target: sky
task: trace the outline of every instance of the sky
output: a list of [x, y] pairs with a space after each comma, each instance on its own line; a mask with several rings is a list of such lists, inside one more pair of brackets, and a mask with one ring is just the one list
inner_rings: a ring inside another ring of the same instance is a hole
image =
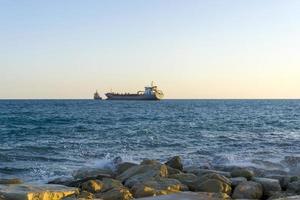
[[96, 88], [102, 97], [107, 91], [126, 92], [135, 92], [154, 81], [165, 94], [165, 98], [194, 99], [212, 99], [290, 98], [300, 98], [300, 1], [296, 0], [132, 0], [53, 0], [49, 1], [33, 0], [0, 0], [0, 99], [80, 99], [92, 98]]

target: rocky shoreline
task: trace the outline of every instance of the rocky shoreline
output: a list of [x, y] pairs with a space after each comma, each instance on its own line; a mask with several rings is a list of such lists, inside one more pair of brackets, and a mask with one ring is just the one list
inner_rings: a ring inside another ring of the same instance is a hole
[[213, 200], [232, 199], [286, 200], [300, 199], [300, 174], [291, 176], [282, 171], [262, 170], [251, 167], [225, 166], [218, 166], [213, 168], [209, 166], [183, 166], [180, 156], [175, 156], [165, 163], [160, 163], [159, 161], [147, 159], [138, 164], [129, 162], [122, 162], [121, 158], [114, 161], [115, 169], [105, 168], [85, 168], [78, 170], [73, 173], [73, 177], [63, 177], [54, 179], [45, 184], [27, 184], [18, 179], [0, 179], [0, 200], [81, 200], [86, 199], [90, 200], [94, 199], [99, 200], [128, 200], [132, 199], [159, 200], [177, 199], [194, 200], [202, 200], [209, 199]]

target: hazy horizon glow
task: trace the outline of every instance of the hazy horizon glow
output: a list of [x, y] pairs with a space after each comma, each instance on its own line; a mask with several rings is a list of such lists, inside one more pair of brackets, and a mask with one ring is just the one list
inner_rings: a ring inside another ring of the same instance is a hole
[[0, 98], [91, 98], [96, 88], [102, 95], [110, 90], [122, 92], [135, 92], [154, 81], [168, 98], [300, 98], [300, 1], [294, 0], [283, 1], [279, 0], [252, 1], [218, 0], [163, 0], [132, 0], [128, 1], [116, 0], [90, 1], [65, 0], [41, 1], [35, 0], [21, 1], [1, 0], [0, 8]]

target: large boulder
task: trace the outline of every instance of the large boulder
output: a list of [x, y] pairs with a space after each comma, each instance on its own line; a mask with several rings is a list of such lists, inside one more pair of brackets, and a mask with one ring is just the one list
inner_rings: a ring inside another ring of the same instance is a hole
[[33, 185], [23, 184], [19, 184], [15, 185], [0, 185], [0, 193], [4, 198], [6, 200], [58, 200], [71, 195], [76, 194], [79, 192], [77, 188], [73, 188], [64, 186], [62, 185], [40, 184]]
[[101, 176], [103, 178], [111, 178], [115, 176], [114, 172], [110, 169], [106, 169], [92, 168], [83, 168], [76, 171], [72, 174], [75, 179], [95, 178], [99, 178], [100, 180]]
[[126, 186], [131, 188], [131, 187], [137, 183], [142, 183], [148, 180], [155, 178], [163, 177], [167, 177], [168, 175], [168, 173], [166, 165], [154, 164], [144, 164], [142, 165], [134, 166], [130, 168], [118, 176], [117, 179], [121, 181]]
[[197, 180], [195, 184], [197, 184], [203, 182], [207, 180], [212, 179], [218, 180], [225, 183], [229, 185], [231, 185], [231, 183], [230, 179], [226, 177], [219, 174], [211, 173], [210, 174], [206, 174], [201, 176], [197, 178]]
[[127, 162], [123, 162], [123, 163], [118, 164], [116, 168], [116, 172], [118, 175], [121, 174], [128, 169], [134, 166], [138, 166], [137, 165], [136, 163]]
[[88, 181], [83, 183], [81, 187], [81, 189], [92, 193], [96, 193], [101, 191], [104, 185], [101, 181], [97, 180], [90, 180]]
[[143, 183], [138, 183], [134, 185], [131, 189], [133, 193], [134, 197], [138, 198], [143, 197], [152, 196], [163, 195], [177, 192], [182, 191], [186, 191], [188, 190], [187, 186], [184, 185], [179, 181], [175, 179], [163, 178], [158, 178], [154, 180], [150, 180]]
[[230, 194], [231, 192], [231, 186], [219, 180], [214, 179], [210, 179], [205, 181], [199, 184], [195, 185], [195, 191], [208, 192], [223, 193]]
[[235, 169], [231, 172], [231, 176], [234, 177], [243, 177], [247, 179], [247, 180], [251, 180], [252, 178], [253, 176], [254, 178], [254, 172], [251, 170], [243, 168], [244, 169]]
[[177, 169], [181, 171], [183, 170], [183, 165], [180, 157], [179, 156], [175, 156], [169, 160], [165, 163], [166, 165], [171, 167], [175, 169]]
[[128, 200], [133, 199], [133, 197], [129, 190], [125, 187], [115, 187], [107, 191], [99, 193], [96, 193], [95, 196], [96, 198], [100, 198], [104, 200]]
[[263, 189], [262, 184], [251, 181], [247, 181], [239, 184], [234, 190], [232, 197], [235, 199], [259, 199], [262, 197], [263, 193]]
[[107, 178], [105, 178], [102, 180], [103, 186], [101, 190], [101, 192], [105, 192], [110, 190], [114, 188], [119, 188], [124, 187], [122, 183], [118, 180]]
[[198, 176], [202, 176], [202, 175], [214, 173], [217, 174], [230, 178], [231, 176], [230, 172], [220, 171], [207, 169], [203, 169], [194, 167], [187, 167], [186, 169], [185, 167], [183, 171], [187, 173], [192, 173]]
[[170, 194], [168, 195], [164, 195], [153, 197], [140, 198], [140, 200], [230, 200], [231, 198], [227, 194], [221, 193], [215, 193], [197, 192], [179, 192], [177, 193]]
[[169, 175], [169, 178], [176, 179], [178, 180], [185, 185], [187, 185], [191, 191], [193, 187], [194, 189], [194, 185], [198, 178], [196, 175], [189, 173], [180, 173], [182, 174], [177, 174]]
[[274, 192], [277, 192], [281, 191], [281, 187], [279, 182], [280, 181], [276, 179], [264, 178], [253, 178], [253, 181], [261, 184], [263, 188], [263, 192], [264, 196], [268, 196], [267, 197], [271, 196]]

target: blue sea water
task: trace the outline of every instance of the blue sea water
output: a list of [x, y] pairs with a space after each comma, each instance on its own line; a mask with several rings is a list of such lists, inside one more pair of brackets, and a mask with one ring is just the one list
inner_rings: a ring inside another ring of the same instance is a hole
[[0, 100], [0, 178], [18, 177], [28, 181], [44, 181], [57, 176], [69, 175], [75, 170], [84, 166], [99, 166], [120, 155], [125, 160], [137, 162], [145, 158], [151, 158], [163, 161], [174, 155], [181, 155], [186, 165], [196, 165], [206, 163], [214, 165], [254, 165], [258, 167], [269, 167], [287, 169], [284, 161], [289, 157], [296, 158], [300, 156], [300, 100], [175, 100], [151, 101], [104, 101], [82, 100]]

